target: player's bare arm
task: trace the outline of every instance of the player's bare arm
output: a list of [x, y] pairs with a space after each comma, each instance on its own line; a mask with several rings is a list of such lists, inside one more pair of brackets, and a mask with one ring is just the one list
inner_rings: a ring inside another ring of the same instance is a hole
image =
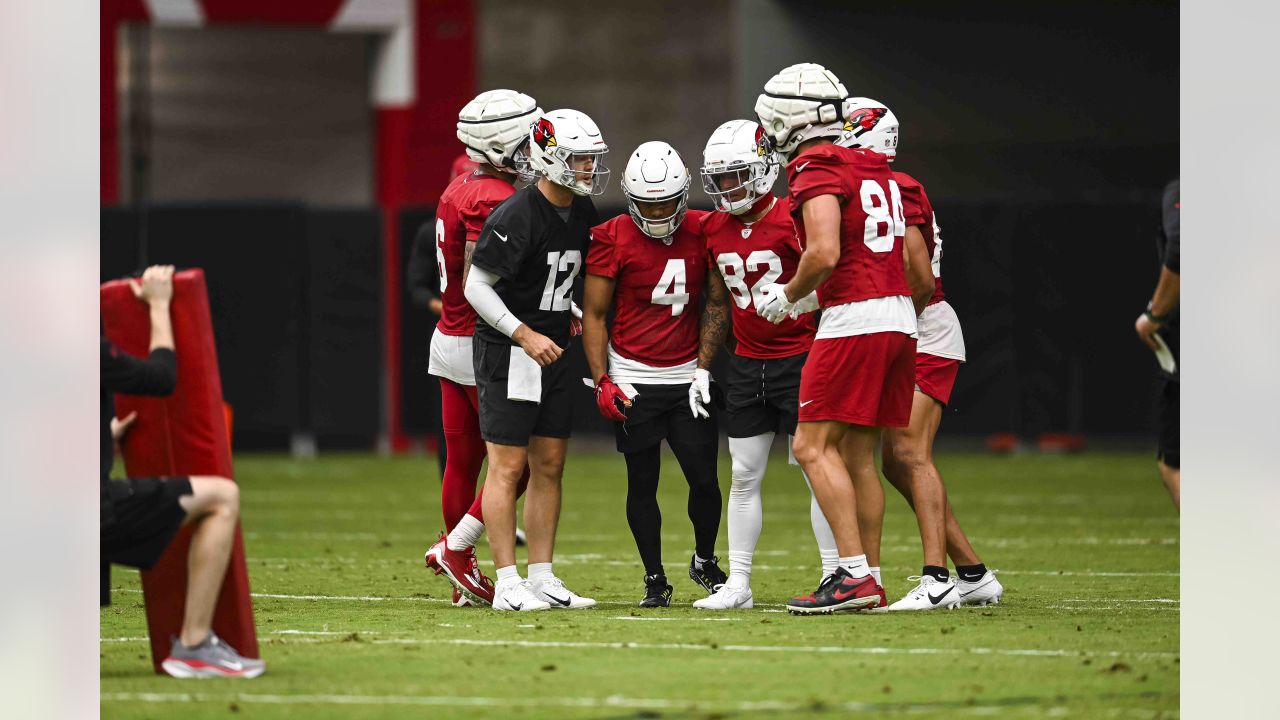
[[732, 325], [727, 287], [717, 269], [712, 268], [707, 274], [706, 289], [706, 303], [702, 313], [700, 324], [700, 344], [698, 358], [698, 367], [709, 370], [718, 351], [726, 342]]
[[462, 278], [463, 286], [465, 287], [467, 278], [472, 264], [472, 259], [476, 246], [476, 241], [466, 241], [464, 249], [464, 259], [462, 273]]
[[588, 273], [584, 282], [583, 330], [582, 334], [584, 351], [593, 382], [598, 384], [602, 376], [606, 374], [608, 367], [607, 350], [609, 339], [606, 317], [614, 297], [616, 281], [612, 278]]
[[809, 295], [831, 275], [840, 258], [840, 239], [841, 207], [835, 195], [818, 195], [806, 201], [802, 208], [802, 216], [806, 231], [807, 245], [802, 255], [795, 275], [783, 290], [789, 302], [794, 302]]
[[904, 249], [904, 269], [907, 281], [912, 293], [912, 299], [917, 317], [921, 314], [935, 292], [935, 285], [929, 253], [924, 236], [917, 226], [909, 226], [906, 231]]

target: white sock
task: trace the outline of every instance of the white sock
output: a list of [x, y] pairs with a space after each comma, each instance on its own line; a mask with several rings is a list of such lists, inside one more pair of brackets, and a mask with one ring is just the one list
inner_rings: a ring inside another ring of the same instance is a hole
[[839, 555], [833, 533], [817, 500], [812, 491], [812, 486], [807, 476], [802, 472], [806, 483], [809, 487], [811, 492], [811, 500], [810, 515], [812, 529], [819, 549], [823, 578], [834, 573], [839, 565]]
[[877, 585], [883, 586], [881, 579], [881, 568], [877, 566], [872, 566], [868, 568], [870, 573], [873, 577]]
[[551, 562], [545, 563], [529, 563], [527, 570], [527, 578], [531, 581], [539, 581], [553, 576]]
[[841, 556], [839, 562], [841, 567], [847, 570], [853, 578], [857, 579], [865, 577], [870, 574], [870, 569], [865, 554], [853, 556]]
[[454, 551], [464, 551], [474, 546], [484, 531], [484, 524], [478, 519], [467, 513], [463, 516], [448, 535], [446, 541], [447, 549]]
[[521, 579], [514, 564], [506, 567], [497, 568], [496, 571], [497, 584], [501, 584], [505, 582], [518, 581]]
[[774, 434], [766, 433], [748, 438], [729, 438], [729, 446], [732, 458], [731, 487], [727, 504], [727, 515], [730, 574], [727, 585], [737, 588], [748, 588], [753, 556], [762, 528], [762, 514], [761, 489]]

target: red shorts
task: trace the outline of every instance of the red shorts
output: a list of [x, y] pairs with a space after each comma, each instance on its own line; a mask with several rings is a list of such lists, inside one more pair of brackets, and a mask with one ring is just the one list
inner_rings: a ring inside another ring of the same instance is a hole
[[908, 427], [913, 398], [916, 339], [899, 332], [882, 332], [870, 334], [815, 340], [801, 374], [799, 422], [834, 420], [850, 424], [879, 427]]
[[948, 403], [958, 372], [960, 361], [925, 353], [917, 353], [915, 364], [915, 385], [919, 391], [945, 405]]

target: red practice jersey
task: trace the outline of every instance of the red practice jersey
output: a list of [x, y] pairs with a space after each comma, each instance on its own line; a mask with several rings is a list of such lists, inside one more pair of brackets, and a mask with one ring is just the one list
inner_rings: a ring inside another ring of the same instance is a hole
[[706, 241], [700, 227], [707, 211], [689, 210], [670, 245], [642, 234], [628, 214], [619, 215], [593, 228], [586, 265], [588, 273], [615, 279], [614, 320], [610, 341], [614, 351], [626, 358], [656, 367], [669, 367], [689, 362], [698, 356], [700, 313], [706, 275]]
[[435, 229], [436, 254], [442, 304], [442, 314], [437, 326], [438, 331], [451, 336], [469, 336], [474, 333], [476, 313], [464, 296], [463, 277], [466, 243], [476, 241], [485, 222], [492, 210], [515, 192], [513, 184], [486, 174], [471, 173], [459, 176], [450, 183], [442, 195], [437, 210]]
[[941, 301], [945, 298], [940, 274], [940, 265], [942, 256], [941, 237], [932, 206], [922, 184], [912, 177], [902, 172], [894, 171], [893, 176], [899, 186], [901, 193], [904, 219], [907, 226], [918, 226], [923, 237], [930, 257], [935, 288], [934, 292], [928, 304], [933, 304]]
[[832, 274], [817, 290], [823, 308], [876, 298], [911, 294], [903, 267], [904, 223], [899, 189], [884, 155], [869, 150], [823, 145], [792, 160], [787, 167], [792, 213], [802, 246], [806, 240], [801, 208], [805, 201], [821, 195], [835, 195], [841, 204], [840, 257]]
[[776, 325], [757, 315], [756, 301], [763, 287], [771, 283], [786, 283], [794, 276], [801, 253], [788, 198], [777, 198], [773, 208], [748, 229], [737, 216], [720, 212], [711, 213], [702, 221], [710, 267], [723, 277], [731, 297], [732, 321], [737, 355], [757, 359], [773, 359], [793, 356], [809, 351], [816, 331], [815, 314], [807, 313], [798, 320], [785, 319]]

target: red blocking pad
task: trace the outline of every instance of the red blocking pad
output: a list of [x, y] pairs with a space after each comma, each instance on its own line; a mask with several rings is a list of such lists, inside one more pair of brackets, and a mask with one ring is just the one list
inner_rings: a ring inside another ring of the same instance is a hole
[[[231, 478], [233, 471], [212, 322], [203, 270], [193, 269], [175, 273], [171, 314], [177, 360], [177, 382], [175, 392], [166, 398], [115, 395], [116, 415], [121, 418], [136, 410], [139, 417], [126, 436], [122, 451], [128, 477], [214, 475]], [[154, 568], [141, 574], [154, 668], [161, 674], [160, 664], [169, 653], [171, 637], [179, 634], [185, 607], [188, 551], [192, 527], [182, 528]], [[232, 553], [213, 619], [214, 631], [246, 657], [259, 658], [241, 531], [238, 526]], [[149, 353], [150, 325], [148, 306], [135, 297], [126, 279], [103, 283], [99, 294], [104, 335], [123, 351], [142, 358]]]

